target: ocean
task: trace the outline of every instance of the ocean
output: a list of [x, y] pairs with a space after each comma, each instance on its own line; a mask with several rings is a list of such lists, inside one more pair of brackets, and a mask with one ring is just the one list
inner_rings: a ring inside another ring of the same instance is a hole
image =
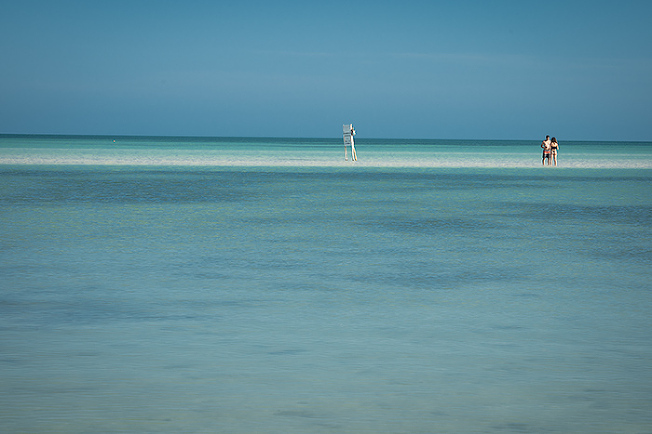
[[558, 167], [542, 167], [540, 141], [356, 139], [357, 161], [345, 160], [342, 138], [324, 139], [41, 136], [0, 135], [0, 431], [12, 433], [652, 433], [652, 142], [560, 142]]

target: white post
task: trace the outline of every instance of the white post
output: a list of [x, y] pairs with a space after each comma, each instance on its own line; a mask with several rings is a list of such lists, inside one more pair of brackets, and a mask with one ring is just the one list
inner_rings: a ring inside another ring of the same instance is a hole
[[357, 155], [354, 146], [354, 141], [353, 137], [355, 134], [352, 124], [343, 124], [343, 138], [345, 150], [345, 161], [349, 160], [348, 159], [347, 152], [347, 148], [350, 144], [351, 148], [352, 161], [357, 161]]
[[352, 161], [357, 161], [357, 154], [355, 150], [354, 143], [354, 139], [355, 131], [351, 124], [351, 133], [350, 131], [351, 137], [351, 147]]

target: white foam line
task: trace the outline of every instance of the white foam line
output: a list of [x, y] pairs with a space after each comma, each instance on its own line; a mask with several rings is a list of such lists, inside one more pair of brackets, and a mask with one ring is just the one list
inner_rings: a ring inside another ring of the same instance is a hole
[[[250, 152], [182, 150], [170, 155], [168, 151], [123, 149], [118, 152], [114, 150], [76, 150], [72, 151], [65, 149], [32, 149], [6, 148], [0, 152], [0, 165], [63, 165], [86, 166], [153, 166], [238, 167], [351, 167], [386, 168], [541, 168], [540, 154], [478, 152], [472, 153], [454, 153], [430, 155], [419, 153], [378, 153], [360, 154], [357, 162], [345, 161], [339, 154], [335, 156], [329, 152], [308, 153], [303, 156], [288, 152]], [[567, 155], [559, 160], [559, 168], [652, 169], [652, 157], [632, 155]]]
[[[320, 159], [279, 159], [245, 158], [235, 159], [213, 158], [123, 158], [93, 157], [89, 158], [65, 157], [50, 158], [44, 157], [0, 157], [0, 165], [40, 165], [101, 166], [185, 166], [208, 167], [351, 167], [386, 168], [532, 168], [538, 167], [543, 169], [555, 167], [542, 167], [538, 160], [520, 159], [513, 160], [495, 159], [479, 159], [475, 160], [449, 158], [437, 159], [419, 159], [415, 160], [405, 159], [390, 161], [375, 159], [364, 160], [360, 158], [357, 162]], [[560, 162], [558, 168], [628, 169], [652, 169], [652, 161], [647, 159], [616, 159], [610, 158], [609, 160], [579, 159]]]

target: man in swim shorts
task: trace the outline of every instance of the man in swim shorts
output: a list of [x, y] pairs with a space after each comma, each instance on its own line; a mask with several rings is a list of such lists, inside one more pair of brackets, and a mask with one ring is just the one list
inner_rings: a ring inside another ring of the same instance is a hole
[[542, 142], [541, 147], [543, 148], [542, 165], [545, 165], [547, 160], [547, 164], [550, 165], [551, 145], [550, 135], [547, 135], [545, 140], [543, 141]]

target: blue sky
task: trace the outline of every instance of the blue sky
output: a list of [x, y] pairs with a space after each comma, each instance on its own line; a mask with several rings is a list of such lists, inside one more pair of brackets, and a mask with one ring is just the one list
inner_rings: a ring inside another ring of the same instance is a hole
[[537, 139], [548, 133], [567, 140], [652, 140], [652, 1], [497, 0], [413, 1], [213, 1], [117, 0], [107, 1], [4, 1], [0, 10], [0, 133], [225, 136], [340, 137], [342, 123], [354, 122], [359, 137], [388, 138]]

